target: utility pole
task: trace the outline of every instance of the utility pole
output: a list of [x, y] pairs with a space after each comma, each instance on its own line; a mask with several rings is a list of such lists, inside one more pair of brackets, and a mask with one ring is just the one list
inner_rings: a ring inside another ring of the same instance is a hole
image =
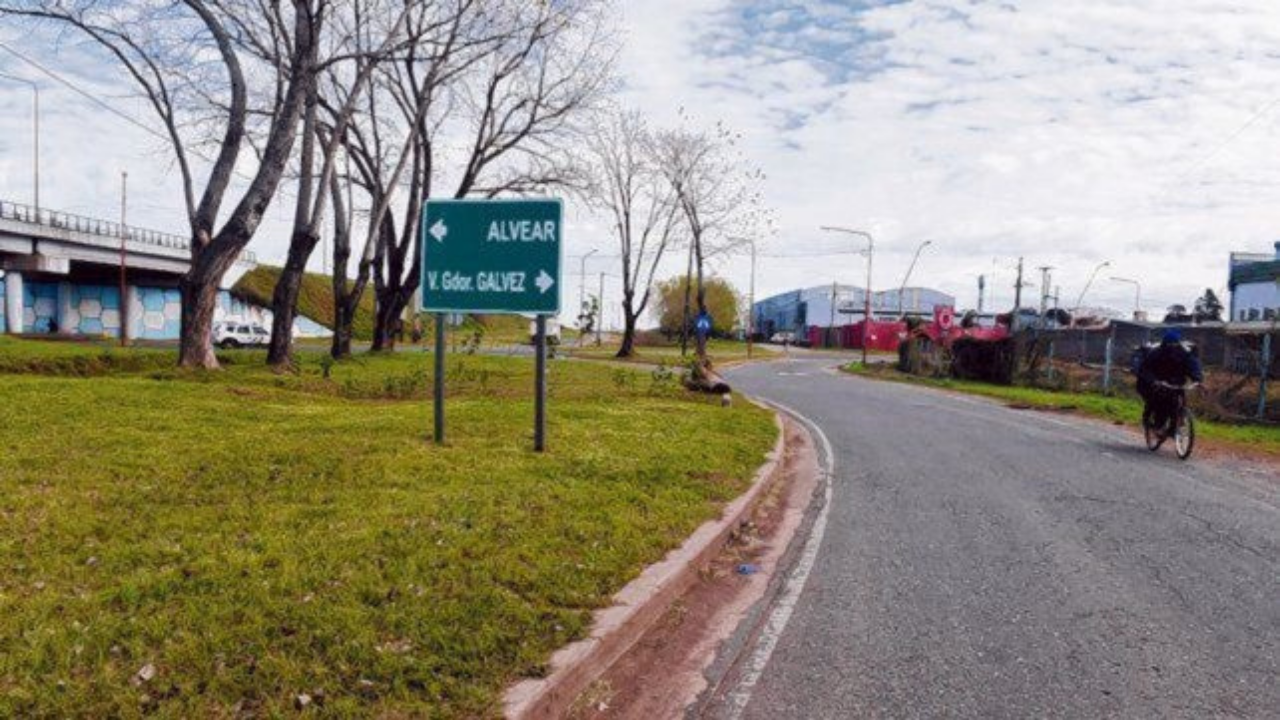
[[747, 324], [747, 356], [749, 360], [752, 356], [754, 328], [755, 279], [757, 254], [755, 241], [750, 239], [751, 257], [751, 269], [749, 289], [749, 300]]
[[832, 232], [839, 232], [862, 237], [866, 239], [868, 244], [865, 252], [867, 259], [867, 273], [866, 286], [864, 290], [864, 319], [862, 333], [862, 363], [865, 368], [868, 358], [868, 345], [872, 306], [872, 292], [871, 288], [872, 274], [872, 265], [874, 250], [874, 238], [869, 232], [840, 227], [822, 226], [822, 230]]
[[831, 295], [830, 321], [824, 344], [831, 344], [831, 337], [834, 332], [835, 326], [836, 307], [837, 299], [837, 283], [833, 280]]
[[978, 275], [978, 293], [977, 312], [980, 317], [984, 310], [984, 297], [986, 281], [985, 275]]
[[1017, 267], [1017, 273], [1015, 285], [1015, 296], [1013, 314], [1011, 318], [1010, 327], [1011, 332], [1016, 332], [1018, 328], [1018, 321], [1020, 316], [1023, 282], [1024, 259], [1019, 256]]
[[127, 229], [127, 183], [128, 175], [127, 171], [121, 171], [120, 238], [119, 279], [119, 298], [118, 302], [119, 330], [119, 342], [122, 348], [127, 345], [128, 305], [126, 278], [126, 239], [128, 234]]
[[1052, 277], [1051, 272], [1054, 268], [1051, 266], [1042, 266], [1038, 268], [1041, 273], [1041, 294], [1040, 309], [1039, 313], [1042, 321], [1048, 309], [1048, 301], [1050, 297], [1051, 281]]

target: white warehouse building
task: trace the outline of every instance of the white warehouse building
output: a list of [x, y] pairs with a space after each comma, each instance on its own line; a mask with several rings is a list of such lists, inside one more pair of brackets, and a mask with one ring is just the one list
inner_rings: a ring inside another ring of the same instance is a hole
[[[862, 287], [848, 285], [822, 285], [781, 293], [756, 302], [752, 309], [755, 332], [767, 337], [779, 332], [806, 333], [810, 327], [837, 327], [861, 321], [865, 312], [866, 292]], [[894, 320], [904, 315], [932, 318], [935, 306], [955, 306], [955, 298], [941, 291], [919, 287], [908, 287], [901, 291], [895, 289], [871, 293], [873, 319]]]
[[1230, 310], [1229, 322], [1280, 321], [1280, 242], [1276, 242], [1274, 254], [1240, 253], [1231, 253], [1229, 270]]

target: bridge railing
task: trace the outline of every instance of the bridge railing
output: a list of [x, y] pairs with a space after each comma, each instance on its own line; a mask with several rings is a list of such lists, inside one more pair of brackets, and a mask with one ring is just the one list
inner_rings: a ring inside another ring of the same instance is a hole
[[[64, 229], [111, 238], [124, 239], [130, 242], [181, 250], [190, 250], [190, 239], [182, 236], [130, 225], [124, 226], [116, 222], [64, 212], [51, 210], [8, 201], [0, 200], [0, 219], [8, 219], [47, 227]], [[241, 261], [256, 263], [256, 255], [247, 251], [241, 254]]]

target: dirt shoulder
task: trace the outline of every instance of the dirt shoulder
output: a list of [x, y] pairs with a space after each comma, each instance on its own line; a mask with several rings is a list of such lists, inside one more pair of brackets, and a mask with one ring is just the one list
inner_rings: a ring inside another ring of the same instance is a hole
[[820, 481], [818, 458], [811, 437], [796, 421], [785, 418], [786, 448], [779, 478], [762, 497], [750, 519], [740, 524], [723, 550], [700, 570], [696, 583], [666, 608], [662, 616], [617, 662], [576, 700], [569, 717], [579, 720], [607, 718], [643, 719], [680, 717], [731, 667], [737, 641], [754, 623], [759, 610], [786, 569], [788, 548], [800, 529]]

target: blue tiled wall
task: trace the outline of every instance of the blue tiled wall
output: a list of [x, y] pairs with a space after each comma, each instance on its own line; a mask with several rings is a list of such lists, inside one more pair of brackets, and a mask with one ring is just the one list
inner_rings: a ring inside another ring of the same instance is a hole
[[23, 283], [24, 305], [24, 331], [28, 333], [50, 333], [51, 324], [56, 321], [58, 310], [58, 285], [54, 283], [33, 282], [29, 281]]

